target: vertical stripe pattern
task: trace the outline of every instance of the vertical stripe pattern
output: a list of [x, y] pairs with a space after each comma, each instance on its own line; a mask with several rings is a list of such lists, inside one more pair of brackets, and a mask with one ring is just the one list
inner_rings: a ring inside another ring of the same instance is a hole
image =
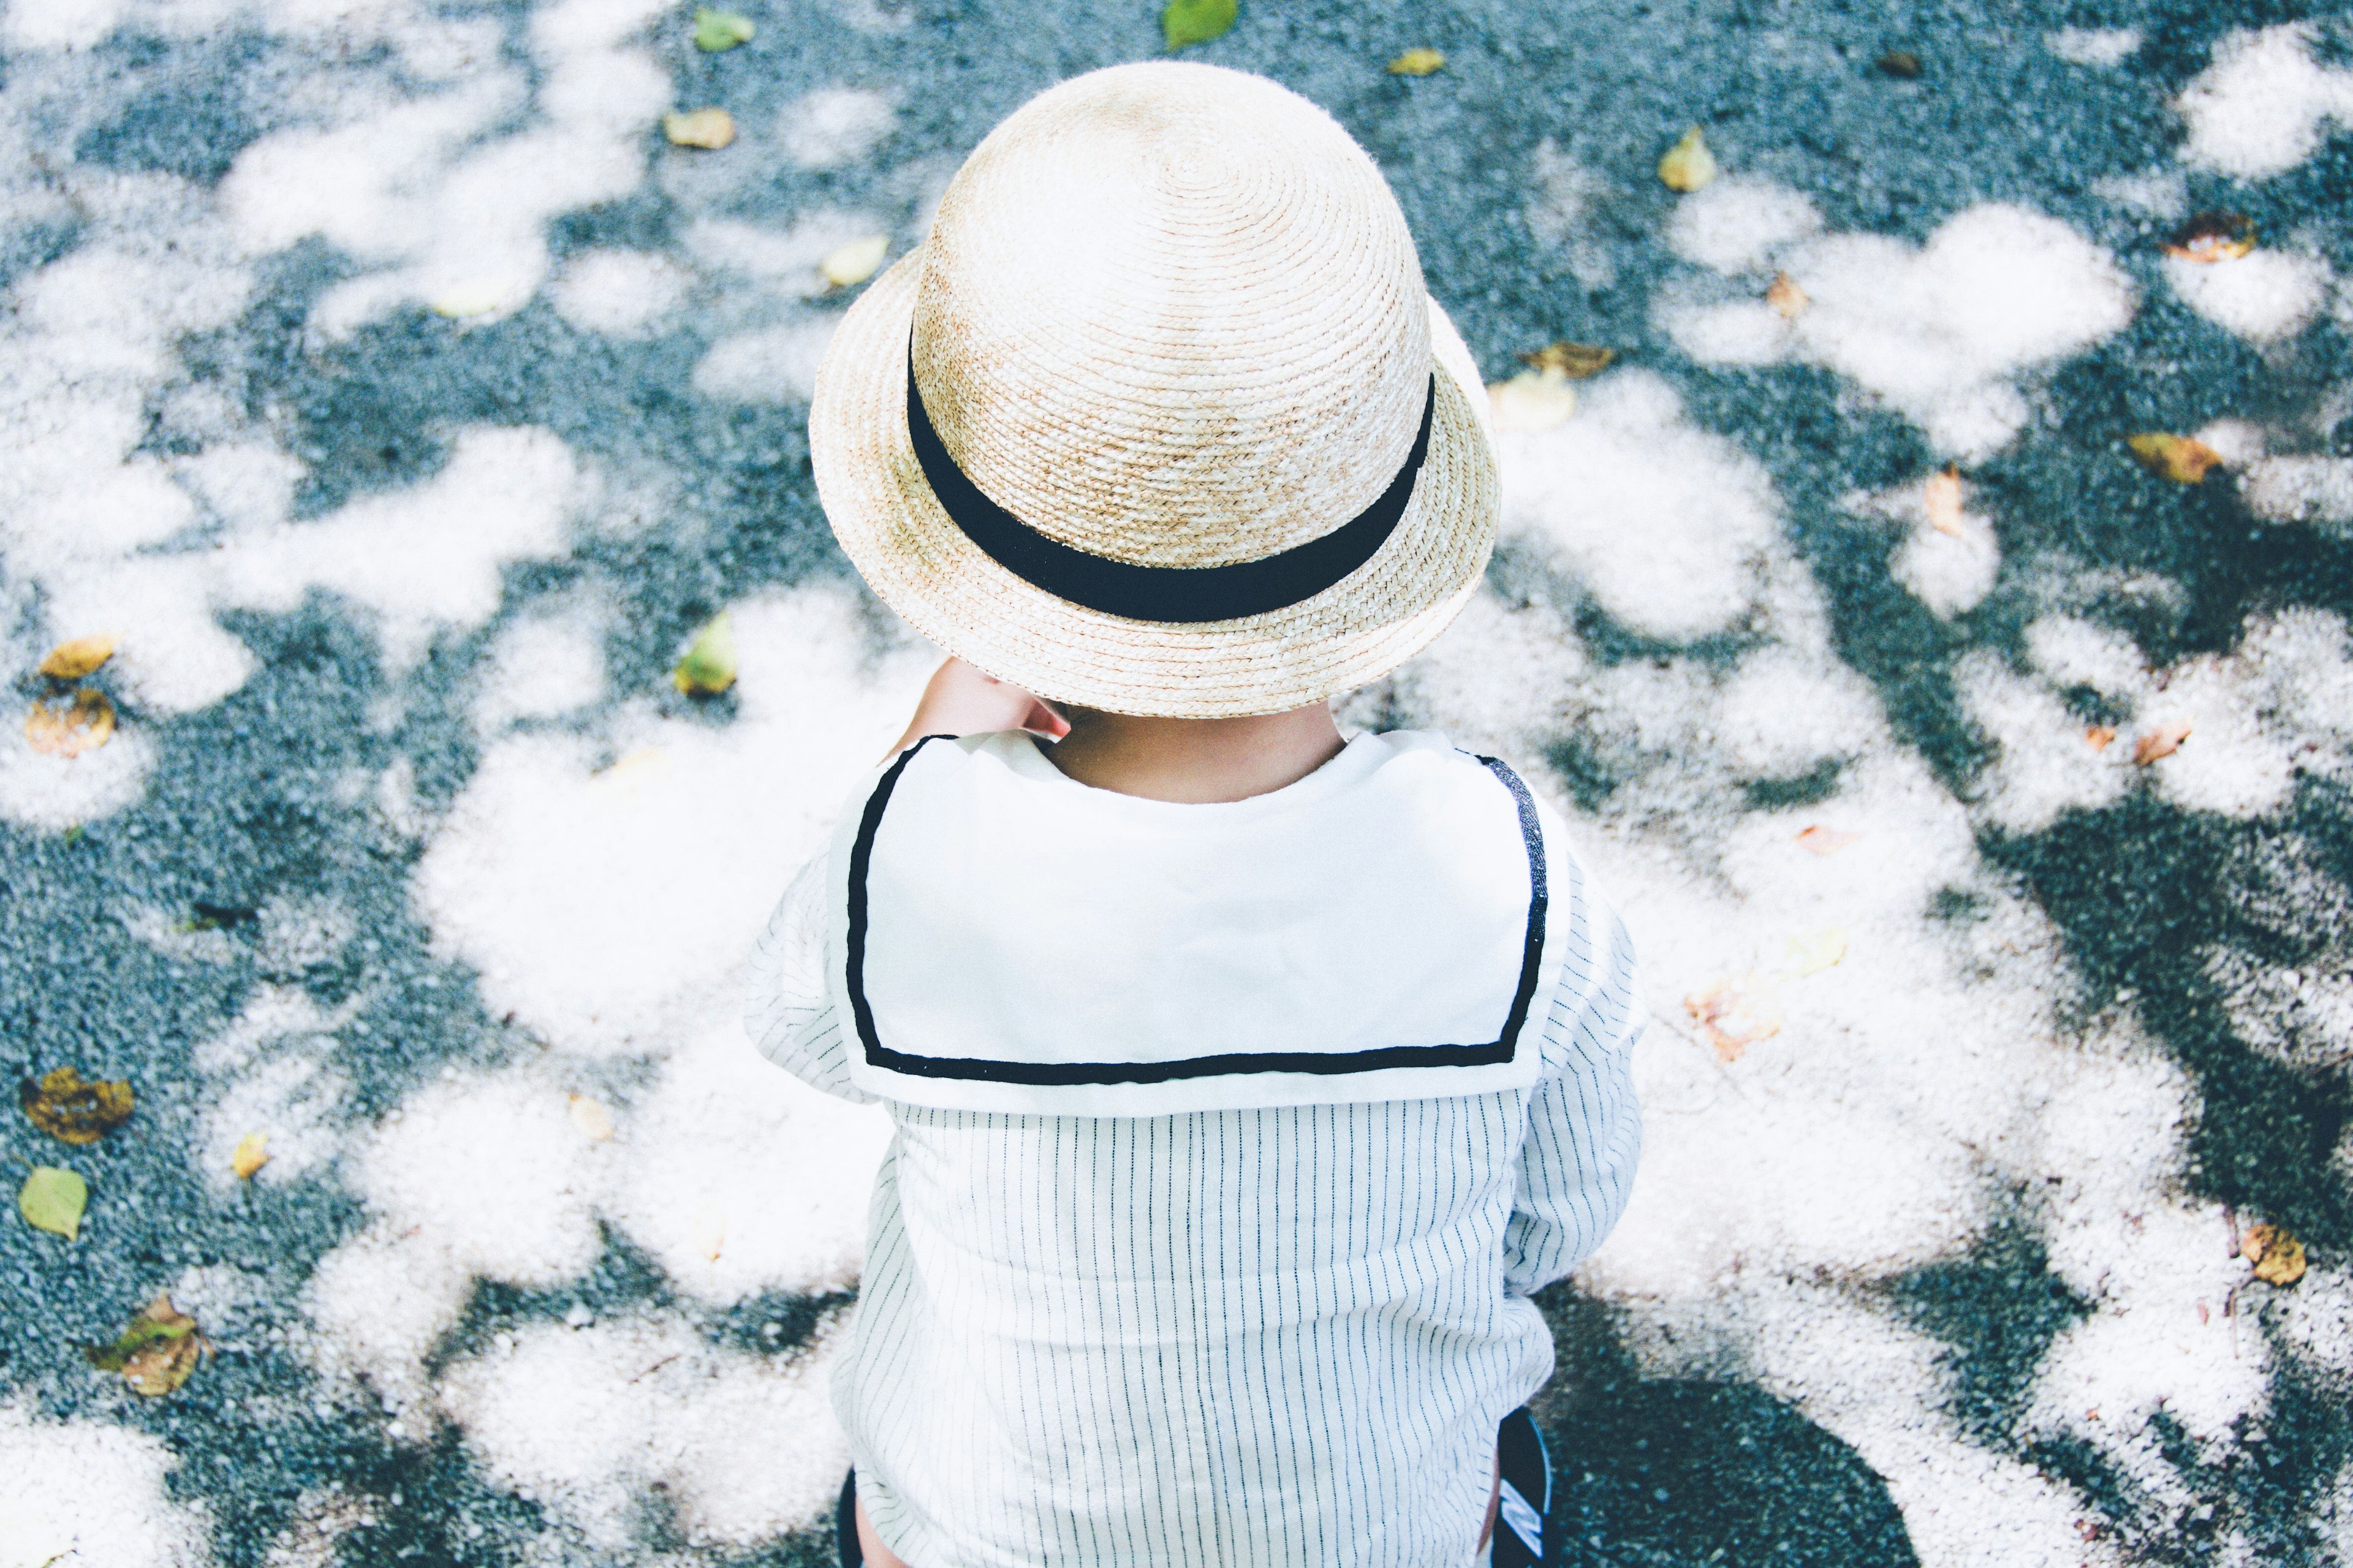
[[[1121, 1118], [1023, 1116], [890, 1105], [896, 1131], [875, 1189], [860, 1309], [834, 1384], [868, 1510], [882, 1537], [913, 1568], [1038, 1568], [1038, 1564], [1462, 1568], [1487, 1504], [1497, 1424], [1551, 1374], [1550, 1334], [1527, 1295], [1563, 1275], [1599, 1243], [1623, 1209], [1641, 1141], [1627, 1060], [1643, 1018], [1628, 935], [1555, 837], [1554, 866], [1563, 973], [1542, 1028], [1543, 1073], [1533, 1089], [1448, 1098]], [[797, 878], [757, 948], [747, 1026], [764, 1055], [820, 1089], [853, 1100], [847, 1034], [826, 997], [822, 865]]]

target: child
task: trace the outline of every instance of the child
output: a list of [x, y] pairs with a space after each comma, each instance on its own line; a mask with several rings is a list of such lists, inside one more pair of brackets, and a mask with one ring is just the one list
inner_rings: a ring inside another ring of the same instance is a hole
[[1387, 673], [1433, 638], [1481, 582], [1499, 506], [1476, 370], [1425, 289], [1404, 219], [1371, 160], [1321, 110], [1266, 80], [1199, 66], [1149, 63], [1082, 75], [1033, 100], [987, 137], [950, 184], [927, 242], [875, 282], [846, 315], [819, 373], [809, 432], [819, 494], [842, 545], [873, 589], [955, 658], [934, 677], [901, 745], [849, 805], [833, 847], [794, 881], [759, 948], [748, 1023], [765, 1055], [829, 1093], [885, 1103], [896, 1129], [872, 1201], [868, 1272], [834, 1387], [855, 1465], [844, 1499], [844, 1562], [933, 1568], [1114, 1564], [1456, 1567], [1542, 1563], [1549, 1475], [1524, 1403], [1551, 1374], [1550, 1334], [1529, 1297], [1598, 1245], [1621, 1210], [1640, 1142], [1626, 1060], [1641, 1024], [1628, 941], [1545, 808], [1508, 766], [1416, 732], [1341, 738], [1328, 699]]

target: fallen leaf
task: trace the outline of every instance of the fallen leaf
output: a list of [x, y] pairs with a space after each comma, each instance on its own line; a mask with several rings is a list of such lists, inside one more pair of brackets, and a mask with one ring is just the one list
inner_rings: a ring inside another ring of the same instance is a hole
[[2214, 263], [2242, 258], [2254, 249], [2258, 234], [2254, 223], [2243, 214], [2204, 210], [2187, 220], [2161, 247], [2167, 256], [2199, 263]]
[[699, 110], [666, 113], [662, 121], [664, 133], [669, 142], [677, 146], [715, 150], [729, 146], [735, 138], [735, 126], [731, 115], [724, 109], [707, 108]]
[[434, 313], [446, 319], [463, 320], [486, 314], [497, 310], [509, 301], [510, 292], [505, 285], [497, 281], [471, 280], [454, 285], [433, 299], [429, 306]]
[[1858, 841], [1862, 835], [1816, 824], [1804, 829], [1795, 836], [1795, 842], [1819, 856], [1831, 856]]
[[1670, 188], [1680, 193], [1694, 192], [1710, 183], [1719, 171], [1716, 161], [1705, 144], [1702, 130], [1694, 125], [1661, 159], [1657, 166], [1658, 176]]
[[37, 1082], [28, 1079], [20, 1082], [20, 1104], [26, 1115], [44, 1131], [71, 1145], [90, 1145], [130, 1118], [134, 1109], [134, 1096], [127, 1080], [86, 1082], [73, 1067], [61, 1067], [46, 1073]]
[[675, 769], [670, 755], [659, 747], [647, 746], [635, 749], [591, 776], [590, 784], [609, 804], [626, 804], [640, 799], [648, 790], [666, 781]]
[[723, 52], [752, 40], [755, 34], [754, 25], [749, 18], [739, 14], [702, 7], [696, 11], [693, 41], [698, 49], [709, 53]]
[[1534, 370], [1556, 372], [1573, 380], [1588, 379], [1611, 364], [1616, 357], [1615, 351], [1606, 347], [1564, 341], [1552, 343], [1537, 351], [1518, 355], [1522, 363]]
[[1425, 77], [1441, 68], [1445, 62], [1445, 56], [1439, 50], [1428, 47], [1416, 47], [1406, 51], [1388, 63], [1387, 72], [1392, 75]]
[[1894, 49], [1882, 54], [1875, 62], [1876, 68], [1885, 75], [1901, 79], [1916, 79], [1923, 72], [1923, 62], [1918, 55], [1909, 50]]
[[2143, 465], [2154, 474], [2184, 484], [2199, 484], [2211, 469], [2223, 461], [2221, 455], [2213, 448], [2193, 437], [2159, 433], [2145, 433], [2127, 437], [2127, 445]]
[[593, 1098], [575, 1093], [569, 1096], [569, 1118], [575, 1131], [591, 1142], [601, 1142], [610, 1138], [615, 1131], [614, 1123], [607, 1109]]
[[24, 1218], [36, 1227], [74, 1241], [88, 1199], [87, 1183], [76, 1173], [58, 1167], [34, 1166], [19, 1191], [19, 1210]]
[[249, 906], [231, 905], [199, 900], [192, 902], [192, 919], [183, 923], [182, 930], [189, 931], [220, 930], [253, 924], [258, 919], [258, 910]]
[[1778, 993], [1770, 978], [1752, 970], [1738, 976], [1719, 981], [1706, 990], [1686, 997], [1683, 1004], [1705, 1040], [1724, 1063], [1737, 1061], [1749, 1045], [1778, 1034], [1784, 1019]]
[[2116, 741], [2117, 732], [2113, 727], [2103, 725], [2094, 725], [2087, 728], [2084, 739], [2097, 751], [2104, 751]]
[[1238, 0], [1171, 0], [1163, 11], [1161, 20], [1167, 48], [1173, 51], [1220, 37], [1233, 26], [1238, 17]]
[[733, 684], [737, 674], [737, 658], [729, 614], [723, 610], [702, 627], [689, 649], [673, 670], [673, 682], [680, 691], [690, 695], [712, 695], [725, 691]]
[[1831, 927], [1818, 930], [1791, 938], [1788, 944], [1789, 973], [1799, 978], [1811, 976], [1841, 963], [1848, 951], [1848, 934], [1841, 928]]
[[2150, 730], [2140, 735], [2135, 742], [2133, 760], [2137, 764], [2145, 766], [2177, 752], [2191, 732], [2192, 727], [2189, 722], [2177, 721]]
[[230, 1165], [233, 1172], [239, 1179], [249, 1180], [271, 1159], [267, 1148], [268, 1134], [260, 1132], [251, 1132], [241, 1138], [233, 1151]]
[[2248, 1228], [2242, 1244], [2242, 1254], [2252, 1263], [2254, 1277], [2274, 1286], [2285, 1287], [2295, 1283], [2306, 1272], [2307, 1261], [2303, 1243], [2284, 1226], [2263, 1222]]
[[888, 252], [889, 237], [883, 235], [875, 235], [849, 242], [833, 249], [820, 261], [818, 270], [825, 282], [833, 289], [852, 287], [870, 279], [881, 266]]
[[91, 688], [80, 688], [74, 692], [69, 701], [54, 705], [45, 700], [37, 700], [25, 722], [25, 734], [34, 751], [71, 760], [107, 742], [115, 728], [115, 710], [107, 696]]
[[1811, 298], [1785, 272], [1779, 272], [1767, 289], [1764, 297], [1767, 302], [1785, 319], [1794, 320], [1809, 308]]
[[146, 1306], [117, 1340], [109, 1345], [86, 1347], [84, 1353], [92, 1365], [102, 1371], [120, 1372], [133, 1391], [147, 1398], [162, 1397], [179, 1389], [195, 1372], [208, 1347], [194, 1319], [177, 1310], [165, 1292]]
[[696, 1213], [691, 1223], [690, 1243], [695, 1254], [710, 1261], [716, 1261], [723, 1250], [725, 1237], [725, 1210], [720, 1200], [712, 1199], [702, 1204]]
[[118, 639], [113, 634], [98, 634], [62, 643], [51, 650], [38, 666], [38, 674], [54, 679], [75, 680], [87, 677], [107, 662], [118, 647]]
[[1963, 523], [1963, 484], [1957, 467], [1948, 464], [1945, 468], [1930, 476], [1926, 482], [1924, 498], [1927, 521], [1937, 531], [1957, 537], [1966, 537]]
[[1577, 399], [1570, 376], [1562, 371], [1546, 369], [1529, 371], [1488, 386], [1491, 416], [1497, 431], [1530, 432], [1554, 428], [1566, 421], [1575, 411]]

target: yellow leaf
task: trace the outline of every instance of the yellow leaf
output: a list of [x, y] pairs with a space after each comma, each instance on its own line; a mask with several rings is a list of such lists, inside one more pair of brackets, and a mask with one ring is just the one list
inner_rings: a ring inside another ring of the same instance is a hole
[[144, 1397], [160, 1397], [176, 1391], [194, 1373], [208, 1346], [194, 1319], [177, 1310], [164, 1292], [147, 1306], [111, 1345], [85, 1347], [85, 1356], [100, 1370], [120, 1372], [133, 1391]]
[[819, 274], [830, 288], [847, 288], [864, 282], [877, 271], [887, 255], [889, 243], [888, 236], [875, 235], [846, 243], [828, 253], [819, 264]]
[[1963, 522], [1963, 484], [1956, 466], [1947, 465], [1946, 468], [1929, 477], [1926, 483], [1924, 496], [1926, 520], [1937, 531], [1957, 537], [1965, 537]]
[[665, 114], [662, 124], [665, 136], [673, 145], [711, 150], [723, 149], [735, 140], [735, 126], [731, 115], [724, 109], [706, 108]]
[[1710, 183], [1719, 171], [1716, 161], [1705, 143], [1701, 129], [1694, 125], [1660, 160], [1657, 168], [1658, 177], [1672, 189], [1681, 193], [1694, 192]]
[[2257, 234], [2255, 224], [2242, 214], [2205, 210], [2194, 216], [2182, 225], [2161, 247], [2165, 255], [2188, 261], [2209, 264], [2243, 258], [2255, 247]]
[[114, 634], [104, 633], [67, 641], [53, 648], [38, 666], [38, 673], [52, 679], [77, 680], [88, 676], [107, 662], [118, 647], [118, 639]]
[[1392, 75], [1425, 77], [1437, 71], [1445, 64], [1445, 56], [1439, 50], [1428, 47], [1415, 47], [1406, 51], [1388, 63], [1386, 70]]
[[268, 1137], [266, 1133], [253, 1132], [246, 1135], [236, 1145], [230, 1163], [233, 1173], [240, 1179], [249, 1180], [270, 1160], [267, 1148]]
[[723, 610], [701, 629], [692, 644], [673, 670], [673, 683], [681, 692], [694, 696], [713, 695], [726, 691], [736, 680], [737, 658], [729, 614]]
[[691, 1221], [690, 1242], [694, 1253], [709, 1261], [716, 1261], [723, 1248], [726, 1226], [724, 1207], [719, 1200], [712, 1199], [701, 1205]]
[[88, 1185], [77, 1173], [57, 1167], [34, 1166], [19, 1191], [19, 1207], [22, 1216], [36, 1227], [62, 1237], [69, 1241], [76, 1239], [88, 1198]]
[[1825, 856], [1834, 854], [1858, 841], [1861, 835], [1817, 824], [1805, 828], [1796, 836], [1795, 841], [1815, 855]]
[[1488, 387], [1491, 415], [1497, 431], [1531, 432], [1553, 428], [1564, 423], [1576, 410], [1576, 395], [1570, 377], [1560, 370], [1544, 369], [1525, 372]]
[[1685, 997], [1683, 1005], [1706, 1041], [1724, 1063], [1737, 1061], [1749, 1045], [1778, 1034], [1784, 1019], [1778, 991], [1770, 978], [1752, 970], [1738, 976], [1719, 981], [1706, 990]]
[[2223, 461], [2221, 454], [2197, 438], [2161, 433], [2145, 433], [2127, 437], [2127, 445], [2146, 468], [2158, 476], [2187, 485], [2200, 483], [2211, 469]]
[[2304, 1246], [2299, 1239], [2283, 1226], [2265, 1223], [2250, 1226], [2242, 1237], [2241, 1252], [2251, 1263], [2255, 1277], [2277, 1287], [2294, 1285], [2306, 1272], [2307, 1261]]
[[25, 732], [28, 742], [36, 752], [72, 759], [105, 744], [115, 729], [115, 710], [105, 695], [91, 688], [79, 688], [73, 693], [69, 702], [56, 704], [44, 700], [35, 703], [25, 722]]
[[575, 1093], [569, 1096], [569, 1118], [576, 1131], [592, 1142], [601, 1142], [610, 1138], [614, 1131], [614, 1124], [609, 1112], [600, 1102], [589, 1097]]
[[1573, 380], [1587, 379], [1598, 374], [1612, 363], [1616, 357], [1614, 350], [1602, 346], [1566, 342], [1556, 342], [1540, 350], [1518, 355], [1523, 363], [1538, 372], [1556, 372]]
[[44, 1075], [37, 1082], [29, 1079], [20, 1082], [20, 1105], [26, 1115], [42, 1131], [71, 1145], [89, 1145], [129, 1119], [134, 1108], [135, 1099], [127, 1080], [86, 1082], [73, 1067], [59, 1067]]
[[2133, 759], [2137, 764], [2145, 766], [2176, 752], [2192, 731], [2192, 726], [2188, 721], [2173, 721], [2145, 731], [2136, 740]]
[[1765, 300], [1784, 319], [1794, 320], [1809, 308], [1811, 298], [1785, 272], [1779, 272], [1766, 291]]
[[457, 284], [435, 298], [429, 306], [435, 313], [448, 319], [465, 319], [494, 311], [508, 301], [508, 289], [495, 281], [473, 280]]
[[1848, 951], [1848, 936], [1842, 929], [1831, 926], [1791, 938], [1788, 944], [1790, 973], [1797, 977], [1803, 978], [1818, 973], [1841, 963]]

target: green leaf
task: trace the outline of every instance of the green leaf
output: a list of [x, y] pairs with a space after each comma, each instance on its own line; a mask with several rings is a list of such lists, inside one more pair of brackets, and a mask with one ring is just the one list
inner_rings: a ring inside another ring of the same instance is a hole
[[1234, 26], [1238, 16], [1238, 0], [1171, 0], [1162, 14], [1162, 24], [1168, 48], [1172, 51], [1220, 37]]
[[713, 53], [725, 51], [751, 40], [754, 35], [754, 26], [749, 18], [740, 14], [700, 7], [695, 14], [694, 45], [702, 51]]
[[35, 1166], [20, 1190], [19, 1209], [25, 1219], [36, 1227], [74, 1240], [88, 1200], [88, 1184], [76, 1173], [57, 1167]]
[[712, 695], [725, 691], [735, 682], [737, 669], [736, 653], [729, 615], [723, 611], [702, 628], [688, 651], [674, 668], [673, 681], [679, 690], [689, 695]]
[[176, 1322], [159, 1321], [143, 1315], [134, 1321], [111, 1345], [85, 1347], [84, 1354], [93, 1366], [105, 1371], [121, 1371], [141, 1351], [153, 1344], [182, 1338], [194, 1331], [194, 1321], [184, 1319]]

